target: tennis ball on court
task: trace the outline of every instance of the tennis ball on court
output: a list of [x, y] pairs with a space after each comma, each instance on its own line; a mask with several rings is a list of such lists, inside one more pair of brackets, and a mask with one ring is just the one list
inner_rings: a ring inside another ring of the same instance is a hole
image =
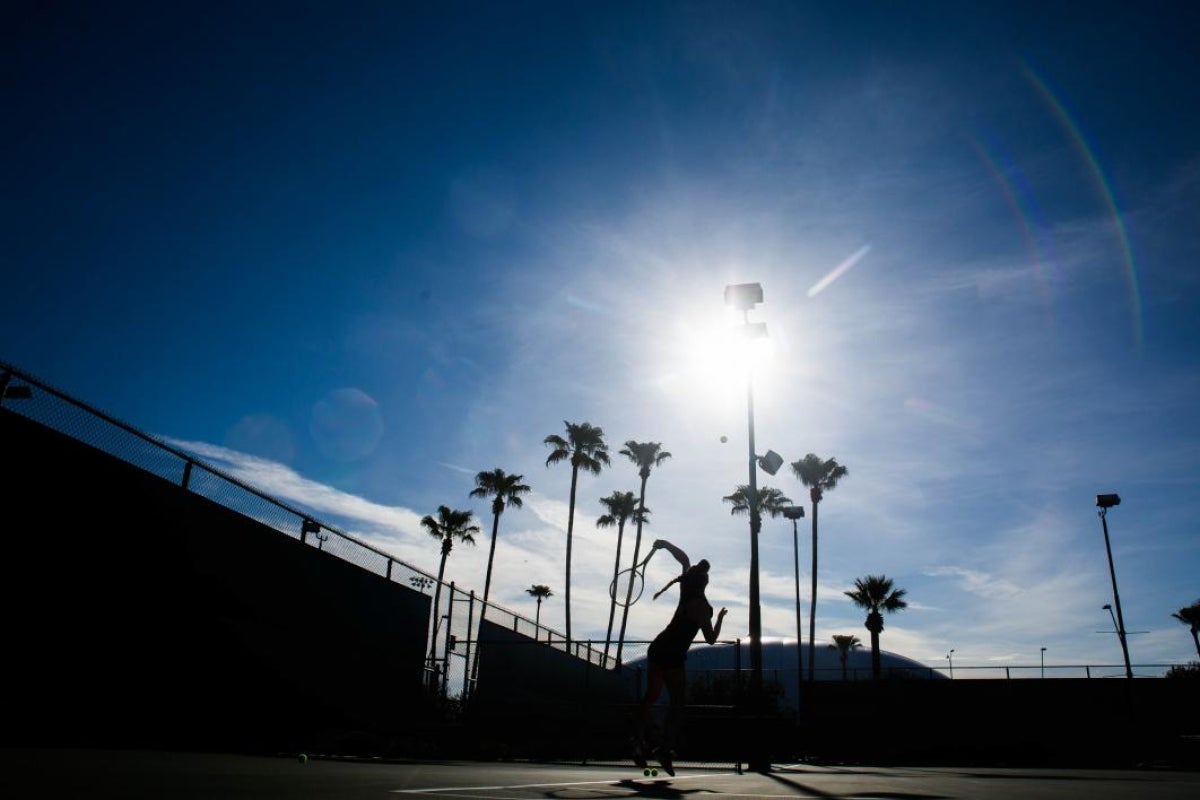
[[301, 752], [298, 757], [299, 763], [303, 764], [307, 762], [308, 758], [307, 754]]

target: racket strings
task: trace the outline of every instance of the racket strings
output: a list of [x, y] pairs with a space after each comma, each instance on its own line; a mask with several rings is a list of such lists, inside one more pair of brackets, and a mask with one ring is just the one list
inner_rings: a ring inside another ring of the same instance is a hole
[[610, 596], [618, 605], [625, 606], [631, 605], [639, 599], [644, 589], [644, 578], [641, 572], [636, 568], [628, 568], [619, 573], [610, 585]]

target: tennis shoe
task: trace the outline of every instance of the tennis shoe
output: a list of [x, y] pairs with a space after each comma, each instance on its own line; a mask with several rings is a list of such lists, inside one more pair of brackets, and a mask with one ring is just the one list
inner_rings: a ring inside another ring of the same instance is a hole
[[656, 751], [656, 758], [665, 772], [672, 777], [676, 775], [673, 764], [673, 752], [663, 746]]
[[638, 737], [631, 737], [630, 742], [631, 753], [634, 763], [640, 768], [646, 768], [648, 764], [644, 742]]

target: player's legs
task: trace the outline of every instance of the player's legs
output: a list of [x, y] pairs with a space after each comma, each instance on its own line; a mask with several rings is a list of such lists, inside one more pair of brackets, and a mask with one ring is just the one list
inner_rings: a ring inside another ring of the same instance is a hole
[[645, 766], [645, 758], [653, 749], [653, 706], [661, 695], [666, 683], [663, 669], [652, 662], [647, 665], [647, 685], [641, 701], [635, 713], [634, 727], [631, 739], [634, 761], [640, 766]]
[[647, 685], [637, 712], [636, 729], [636, 735], [643, 740], [649, 739], [648, 734], [652, 727], [652, 720], [653, 708], [667, 683], [664, 669], [656, 664], [650, 663], [647, 670]]
[[662, 749], [669, 752], [675, 748], [682, 723], [686, 704], [686, 680], [685, 667], [680, 667], [662, 670], [662, 679], [669, 695], [669, 700], [664, 727], [664, 737], [661, 745]]

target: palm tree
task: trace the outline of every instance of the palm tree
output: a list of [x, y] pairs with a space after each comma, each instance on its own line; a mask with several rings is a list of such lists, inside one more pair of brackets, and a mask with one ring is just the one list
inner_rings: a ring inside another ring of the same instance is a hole
[[421, 519], [420, 523], [433, 538], [441, 541], [441, 558], [437, 578], [433, 611], [433, 632], [431, 636], [430, 661], [434, 661], [436, 652], [437, 629], [440, 622], [439, 612], [440, 606], [440, 598], [446, 562], [456, 539], [466, 544], [475, 545], [474, 534], [480, 532], [479, 527], [472, 522], [472, 512], [451, 509], [443, 504], [438, 509], [438, 517], [427, 515]]
[[494, 558], [500, 517], [506, 506], [520, 508], [523, 504], [521, 496], [531, 491], [530, 487], [521, 482], [524, 476], [519, 474], [508, 474], [499, 467], [490, 471], [479, 472], [475, 477], [476, 487], [470, 493], [470, 497], [493, 497], [492, 508], [494, 519], [486, 571], [481, 620], [486, 612], [489, 598]]
[[894, 581], [883, 575], [869, 575], [855, 581], [856, 590], [843, 592], [851, 599], [855, 605], [869, 611], [865, 624], [871, 635], [872, 663], [873, 678], [878, 679], [881, 673], [879, 642], [879, 636], [884, 626], [881, 611], [894, 612], [907, 607], [907, 603], [902, 599], [907, 591], [903, 589], [893, 589]]
[[573, 520], [576, 502], [576, 493], [578, 473], [582, 469], [597, 475], [610, 463], [610, 459], [602, 428], [586, 423], [572, 423], [564, 421], [567, 434], [566, 438], [553, 434], [545, 437], [544, 444], [554, 448], [546, 460], [546, 466], [568, 459], [572, 466], [566, 550], [566, 568], [564, 604], [565, 610], [565, 633], [567, 641], [571, 641], [571, 617], [570, 613], [571, 569], [573, 534]]
[[610, 495], [599, 500], [609, 511], [597, 519], [596, 524], [598, 528], [618, 527], [618, 538], [614, 563], [613, 579], [610, 586], [614, 591], [610, 598], [610, 611], [606, 636], [604, 659], [606, 664], [611, 639], [616, 607], [616, 581], [620, 570], [620, 566], [624, 527], [628, 519], [651, 514], [648, 508], [639, 513], [638, 500], [631, 491], [621, 492], [615, 491]]
[[[661, 443], [655, 442], [640, 443], [629, 439], [619, 453], [637, 465], [641, 481], [638, 508], [644, 511], [646, 486], [652, 467], [659, 466], [671, 457], [670, 453], [662, 449]], [[626, 602], [624, 606], [616, 656], [616, 660], [620, 664], [624, 638], [626, 631], [633, 582], [631, 578], [626, 588]], [[632, 563], [636, 566], [639, 562], [644, 516], [639, 515], [636, 519], [637, 527]]]
[[1190, 605], [1179, 609], [1178, 612], [1172, 613], [1172, 617], [1189, 626], [1191, 634], [1197, 650], [1198, 656], [1200, 656], [1200, 598]]
[[[840, 479], [848, 474], [848, 470], [834, 459], [823, 460], [813, 453], [809, 453], [802, 459], [791, 463], [793, 472], [803, 485], [810, 488], [811, 510], [812, 553], [809, 639], [810, 643], [815, 642], [815, 612], [817, 593], [818, 507], [825, 491], [834, 489]], [[808, 678], [810, 682], [814, 679], [814, 648], [809, 649]]]
[[540, 626], [540, 610], [543, 599], [552, 596], [552, 592], [549, 587], [545, 585], [535, 584], [525, 591], [537, 599], [537, 608], [535, 620], [535, 624]]
[[[768, 514], [773, 518], [780, 516], [786, 508], [790, 506], [793, 501], [779, 490], [768, 486], [756, 487], [757, 505], [760, 515], [764, 512]], [[739, 484], [733, 493], [722, 498], [724, 502], [731, 503], [731, 514], [747, 513], [749, 509], [750, 488], [748, 484]]]
[[858, 637], [853, 635], [833, 635], [834, 644], [827, 645], [829, 648], [838, 650], [842, 669], [842, 681], [847, 680], [847, 663], [849, 654], [852, 650], [860, 648], [862, 644]]
[[[763, 486], [755, 488], [757, 516], [751, 514], [751, 524], [752, 538], [756, 540], [761, 526], [761, 520], [764, 512], [774, 518], [779, 517], [793, 502], [779, 490], [772, 487]], [[739, 484], [733, 493], [721, 499], [731, 504], [731, 514], [749, 513], [750, 509], [751, 488], [749, 484]], [[757, 568], [757, 562], [753, 561], [755, 556], [752, 549], [752, 570]], [[799, 662], [801, 643], [797, 640], [797, 657]], [[799, 663], [798, 664], [798, 689], [799, 687]]]

